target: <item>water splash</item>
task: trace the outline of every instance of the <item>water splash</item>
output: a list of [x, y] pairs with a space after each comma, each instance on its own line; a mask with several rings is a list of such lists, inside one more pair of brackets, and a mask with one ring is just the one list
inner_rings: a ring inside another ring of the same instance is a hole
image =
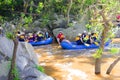
[[[62, 64], [56, 63], [55, 66], [59, 67], [64, 71], [68, 72], [66, 79], [67, 78], [66, 80], [73, 80], [73, 77], [76, 77], [80, 79], [78, 80], [89, 80], [87, 78], [87, 74], [84, 72], [80, 70], [71, 68], [72, 64], [73, 63], [66, 63]], [[63, 76], [65, 77], [64, 74]]]

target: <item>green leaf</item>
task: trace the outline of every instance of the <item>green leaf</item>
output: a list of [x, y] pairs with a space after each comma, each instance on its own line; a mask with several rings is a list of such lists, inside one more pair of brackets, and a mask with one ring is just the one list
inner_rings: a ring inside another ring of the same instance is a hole
[[36, 66], [36, 67], [40, 72], [44, 72], [44, 68], [41, 66]]
[[10, 39], [14, 39], [14, 35], [10, 32], [7, 32], [6, 35], [6, 37]]
[[99, 54], [96, 53], [92, 55], [94, 58], [99, 58], [103, 55]]
[[119, 53], [120, 49], [116, 48], [111, 48], [110, 51], [111, 54], [115, 54]]
[[26, 15], [23, 13], [21, 13], [21, 17], [24, 17]]
[[92, 55], [94, 58], [100, 58], [102, 55], [103, 50], [102, 49], [98, 49], [99, 50], [95, 51], [97, 52]]

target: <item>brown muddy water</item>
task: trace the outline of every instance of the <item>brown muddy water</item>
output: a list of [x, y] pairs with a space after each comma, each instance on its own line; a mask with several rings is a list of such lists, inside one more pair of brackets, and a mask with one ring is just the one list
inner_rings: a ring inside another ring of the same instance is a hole
[[116, 66], [113, 69], [110, 75], [105, 74], [107, 69], [112, 62], [117, 58], [117, 56], [111, 55], [110, 56], [109, 52], [104, 52], [104, 56], [102, 60], [101, 69], [101, 75], [95, 75], [94, 72], [94, 64], [95, 60], [91, 55], [95, 52], [94, 48], [93, 50], [64, 50], [59, 47], [58, 48], [58, 44], [53, 44], [49, 45], [46, 45], [37, 47], [33, 47], [35, 48], [35, 52], [37, 55], [39, 60], [39, 64], [44, 67], [45, 71], [46, 74], [50, 76], [51, 76], [57, 80], [120, 80], [120, 62], [118, 62]]

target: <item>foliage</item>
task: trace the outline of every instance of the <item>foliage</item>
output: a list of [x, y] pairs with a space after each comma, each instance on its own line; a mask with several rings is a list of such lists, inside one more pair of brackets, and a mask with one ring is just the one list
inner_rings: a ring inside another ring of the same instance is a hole
[[90, 31], [92, 27], [90, 24], [86, 24], [86, 27], [88, 31]]
[[7, 32], [6, 35], [6, 37], [10, 39], [14, 39], [15, 36], [14, 35], [12, 32]]
[[12, 74], [14, 75], [14, 80], [20, 80], [18, 71], [16, 67], [12, 70]]
[[110, 51], [111, 54], [114, 54], [119, 53], [120, 49], [116, 48], [111, 48]]
[[42, 2], [39, 2], [38, 6], [36, 10], [37, 13], [40, 13], [43, 8], [44, 7]]
[[[31, 1], [27, 0], [0, 0], [0, 11], [1, 9], [0, 13], [1, 15], [8, 18], [8, 20], [11, 19], [13, 20], [14, 19], [17, 17], [19, 17], [20, 20], [21, 15], [19, 14], [24, 13], [24, 15], [28, 18], [27, 20], [25, 19], [26, 22], [30, 22], [28, 20], [30, 19], [31, 22], [31, 19], [34, 20], [38, 18], [42, 18], [43, 20], [42, 22], [47, 25], [54, 16], [54, 13], [58, 14], [63, 15], [66, 17], [67, 16], [67, 12], [69, 5], [69, 0], [48, 0], [50, 1], [42, 0], [29, 0]], [[70, 12], [70, 15], [74, 15], [75, 16], [74, 19], [79, 19], [80, 15], [83, 15], [86, 10], [86, 8], [89, 8], [87, 7], [91, 5], [97, 0], [73, 0], [72, 5]], [[48, 18], [46, 18], [42, 17], [46, 15], [47, 15], [46, 17]], [[47, 19], [47, 21], [45, 20], [44, 19]]]
[[71, 27], [73, 26], [73, 23], [69, 23], [68, 26]]
[[44, 68], [41, 66], [36, 66], [36, 67], [40, 72], [44, 72]]
[[[89, 24], [86, 25], [86, 27], [90, 30], [89, 28], [93, 28], [91, 30], [91, 32], [95, 31], [93, 32], [98, 32], [101, 37], [102, 35], [101, 39], [102, 38], [103, 41], [104, 39], [104, 43], [108, 41], [110, 39], [114, 37], [114, 32], [113, 34], [112, 30], [114, 26], [115, 25], [111, 22], [114, 20], [113, 15], [115, 18], [115, 15], [117, 11], [116, 9], [115, 11], [116, 6], [117, 6], [119, 5], [115, 3], [118, 1], [110, 0], [108, 1], [104, 0], [100, 0], [102, 1], [98, 1], [100, 2], [93, 5], [92, 4], [90, 8], [91, 12], [91, 16]], [[101, 51], [103, 50], [99, 49], [96, 54], [93, 55], [94, 58], [100, 58], [102, 56], [102, 52]], [[114, 7], [114, 11], [113, 9]], [[102, 45], [104, 45], [103, 43]], [[113, 49], [112, 51], [114, 51]], [[111, 12], [112, 11], [114, 12]]]
[[103, 55], [101, 55], [103, 51], [101, 48], [97, 50], [96, 53], [95, 52], [92, 56], [95, 58], [99, 58]]

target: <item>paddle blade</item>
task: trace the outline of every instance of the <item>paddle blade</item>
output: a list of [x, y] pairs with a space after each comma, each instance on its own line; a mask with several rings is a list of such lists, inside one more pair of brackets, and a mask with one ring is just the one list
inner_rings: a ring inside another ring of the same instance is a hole
[[94, 44], [98, 46], [100, 44], [98, 42], [94, 42]]
[[86, 46], [91, 46], [89, 44], [85, 43], [83, 44]]

